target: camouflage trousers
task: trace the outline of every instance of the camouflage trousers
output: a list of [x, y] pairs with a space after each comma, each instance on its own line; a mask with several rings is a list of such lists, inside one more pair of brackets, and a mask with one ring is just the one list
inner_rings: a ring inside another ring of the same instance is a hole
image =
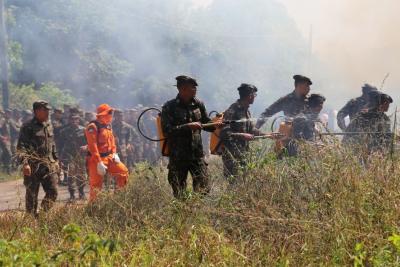
[[176, 198], [181, 199], [185, 197], [185, 195], [187, 184], [187, 177], [190, 172], [192, 178], [193, 190], [198, 193], [204, 194], [208, 194], [210, 190], [208, 169], [206, 161], [202, 158], [197, 160], [191, 160], [187, 161], [177, 160], [170, 159], [168, 167], [169, 170], [168, 175], [168, 180], [173, 190], [173, 193]]
[[58, 176], [56, 172], [50, 172], [49, 168], [44, 166], [40, 166], [34, 169], [31, 165], [32, 172], [33, 172], [31, 176], [24, 176], [24, 184], [26, 188], [26, 194], [25, 198], [26, 204], [26, 211], [36, 216], [38, 207], [38, 195], [41, 184], [46, 195], [41, 202], [41, 206], [44, 211], [48, 211], [53, 205], [57, 198], [58, 194], [57, 184], [58, 180]]
[[87, 183], [86, 174], [86, 167], [84, 162], [71, 162], [73, 163], [68, 163], [64, 165], [66, 166], [65, 173], [66, 177], [67, 175], [68, 186], [68, 190], [70, 194], [70, 198], [73, 199], [75, 198], [75, 192], [77, 188], [78, 190], [79, 198], [83, 198], [85, 197], [84, 188]]
[[2, 152], [1, 156], [2, 170], [9, 174], [11, 172], [12, 154], [11, 148], [11, 144], [7, 143], [0, 142], [0, 148]]
[[241, 168], [243, 168], [245, 164], [244, 160], [234, 156], [228, 152], [225, 151], [222, 155], [223, 166], [223, 170], [224, 176], [230, 183], [235, 181], [236, 180]]

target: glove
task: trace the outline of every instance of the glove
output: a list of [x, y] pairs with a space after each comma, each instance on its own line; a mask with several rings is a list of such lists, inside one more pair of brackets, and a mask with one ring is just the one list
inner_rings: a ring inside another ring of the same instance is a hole
[[113, 155], [113, 159], [115, 163], [120, 163], [121, 161], [118, 154], [116, 153], [114, 154]]
[[97, 173], [102, 176], [104, 176], [105, 175], [107, 171], [107, 167], [103, 162], [99, 162], [97, 165]]

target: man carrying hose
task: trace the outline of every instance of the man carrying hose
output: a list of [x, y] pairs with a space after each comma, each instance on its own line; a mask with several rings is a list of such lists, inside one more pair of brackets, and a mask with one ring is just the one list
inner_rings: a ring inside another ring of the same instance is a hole
[[[188, 173], [191, 174], [193, 181], [193, 190], [198, 193], [205, 194], [209, 193], [210, 189], [207, 165], [204, 156], [201, 134], [202, 129], [211, 132], [215, 130], [215, 126], [207, 127], [201, 125], [211, 122], [203, 102], [196, 98], [197, 87], [198, 85], [195, 79], [188, 76], [176, 76], [178, 93], [176, 98], [165, 103], [162, 109], [161, 118], [162, 129], [167, 138], [167, 143], [170, 150], [168, 180], [173, 190], [174, 197], [181, 199], [185, 197]], [[222, 125], [222, 121], [217, 121], [216, 126], [218, 127]]]

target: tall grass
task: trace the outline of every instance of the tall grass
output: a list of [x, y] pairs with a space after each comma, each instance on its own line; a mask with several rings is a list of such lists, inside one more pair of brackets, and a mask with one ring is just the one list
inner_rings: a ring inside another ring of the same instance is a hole
[[234, 185], [229, 185], [222, 176], [220, 160], [213, 160], [210, 164], [213, 187], [211, 194], [204, 198], [189, 192], [188, 200], [181, 202], [173, 199], [164, 168], [143, 165], [136, 169], [127, 188], [115, 194], [105, 194], [96, 203], [86, 206], [63, 206], [41, 215], [38, 221], [19, 213], [7, 213], [0, 215], [0, 265], [7, 265], [13, 262], [22, 264], [102, 266], [307, 266], [400, 266], [400, 180], [400, 161], [396, 156], [392, 159], [372, 156], [362, 163], [359, 158], [334, 143], [324, 147], [304, 146], [300, 157], [276, 160], [272, 154], [260, 155], [257, 150], [250, 159], [247, 168]]

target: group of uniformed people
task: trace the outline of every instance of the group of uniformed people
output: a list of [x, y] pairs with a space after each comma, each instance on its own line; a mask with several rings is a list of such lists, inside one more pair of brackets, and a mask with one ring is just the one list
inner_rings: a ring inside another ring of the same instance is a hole
[[[276, 140], [276, 151], [280, 158], [284, 155], [293, 156], [297, 155], [299, 151], [298, 141], [315, 141], [318, 135], [316, 124], [321, 122], [319, 118], [326, 98], [318, 93], [309, 95], [312, 82], [310, 78], [300, 75], [294, 75], [294, 91], [279, 99], [267, 108], [256, 121], [252, 118], [249, 108], [254, 102], [258, 91], [257, 87], [251, 84], [242, 84], [238, 87], [239, 99], [213, 121], [209, 117], [204, 105], [196, 96], [198, 83], [194, 78], [187, 76], [176, 76], [178, 92], [177, 97], [167, 102], [162, 109], [161, 121], [163, 130], [170, 148], [168, 180], [172, 187], [175, 197], [180, 198], [185, 197], [187, 176], [190, 172], [193, 179], [193, 191], [205, 194], [210, 191], [207, 167], [204, 155], [201, 137], [201, 130], [214, 131], [219, 127], [218, 136], [221, 142], [219, 152], [222, 157], [224, 168], [224, 175], [230, 182], [234, 183], [246, 165], [251, 141], [258, 137], [266, 137]], [[365, 146], [368, 154], [379, 152], [383, 153], [388, 150], [392, 136], [389, 117], [385, 114], [393, 101], [390, 96], [378, 91], [376, 87], [367, 84], [362, 87], [363, 96], [350, 101], [339, 112], [337, 116], [339, 125], [344, 133], [343, 143], [358, 146]], [[266, 133], [261, 130], [266, 120], [279, 112], [283, 112], [285, 118], [281, 125], [278, 133]], [[350, 116], [350, 123], [346, 126], [344, 118]]]
[[[209, 175], [202, 140], [202, 130], [217, 133], [220, 144], [219, 154], [222, 158], [225, 176], [233, 184], [246, 165], [247, 154], [250, 149], [250, 142], [258, 137], [273, 138], [277, 144], [277, 151], [280, 157], [285, 154], [293, 156], [298, 154], [297, 140], [313, 141], [317, 137], [316, 125], [319, 121], [319, 116], [326, 98], [319, 94], [309, 94], [312, 81], [307, 77], [300, 75], [294, 75], [294, 91], [281, 98], [267, 108], [256, 121], [248, 109], [254, 103], [258, 90], [256, 86], [249, 84], [241, 84], [238, 89], [239, 99], [221, 114], [212, 120], [207, 112], [204, 103], [196, 97], [198, 83], [194, 78], [187, 76], [176, 76], [178, 93], [177, 97], [163, 104], [161, 114], [161, 128], [169, 150], [168, 179], [175, 197], [181, 199], [186, 196], [187, 176], [191, 174], [193, 181], [193, 191], [206, 195], [210, 190]], [[33, 116], [20, 126], [5, 116], [3, 124], [8, 126], [10, 132], [20, 130], [19, 138], [9, 136], [10, 143], [14, 145], [18, 160], [23, 167], [27, 211], [37, 215], [38, 191], [41, 184], [46, 193], [42, 206], [44, 210], [49, 209], [57, 197], [57, 186], [61, 172], [67, 177], [71, 199], [74, 200], [76, 188], [80, 199], [85, 199], [84, 187], [88, 178], [90, 188], [89, 201], [94, 200], [101, 189], [106, 175], [114, 176], [117, 189], [126, 186], [129, 171], [133, 168], [135, 163], [142, 161], [148, 156], [158, 158], [157, 144], [142, 140], [133, 126], [137, 122], [139, 110], [120, 111], [105, 104], [98, 106], [96, 113], [85, 113], [81, 110], [65, 106], [63, 111], [55, 109], [49, 121], [50, 105], [44, 101], [38, 101], [33, 104]], [[364, 85], [362, 97], [349, 101], [338, 114], [338, 124], [343, 131], [350, 133], [342, 141], [347, 144], [362, 143], [368, 138], [367, 145], [369, 152], [382, 151], [389, 146], [391, 138], [390, 120], [385, 113], [393, 101], [390, 96], [369, 85]], [[286, 118], [282, 125], [289, 124], [290, 128], [284, 128], [278, 133], [266, 133], [261, 129], [267, 119], [282, 111]], [[344, 118], [350, 116], [350, 123], [346, 126]], [[150, 122], [154, 124], [155, 118], [151, 118]], [[147, 127], [143, 125], [142, 130]]]

